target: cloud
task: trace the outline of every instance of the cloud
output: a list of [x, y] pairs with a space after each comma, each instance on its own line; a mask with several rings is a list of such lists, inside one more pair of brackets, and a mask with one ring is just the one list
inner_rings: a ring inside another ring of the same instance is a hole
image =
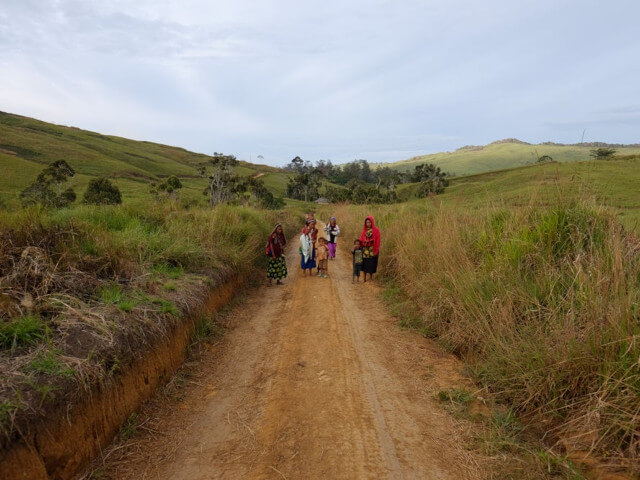
[[207, 0], [114, 0], [107, 2], [76, 0], [0, 0], [0, 109], [104, 132], [180, 145], [198, 151], [228, 151], [244, 157], [261, 153], [273, 164], [286, 162], [295, 155], [344, 161], [356, 158], [390, 160], [513, 136], [529, 140], [575, 141], [574, 129], [592, 124], [603, 141], [636, 142], [640, 93], [635, 85], [640, 69], [634, 59], [640, 57], [640, 40], [635, 33], [634, 19], [640, 12], [640, 5], [622, 0], [612, 0], [605, 10], [596, 0], [540, 0], [475, 2], [471, 0], [436, 1], [330, 0], [317, 4], [288, 0], [222, 2]]

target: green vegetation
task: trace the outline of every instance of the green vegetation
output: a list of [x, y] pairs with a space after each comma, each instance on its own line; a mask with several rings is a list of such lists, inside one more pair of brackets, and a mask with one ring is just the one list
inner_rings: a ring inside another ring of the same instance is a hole
[[616, 152], [616, 150], [612, 148], [598, 148], [590, 151], [590, 156], [597, 160], [607, 160], [611, 158]]
[[116, 205], [122, 203], [122, 197], [119, 189], [115, 186], [106, 178], [97, 178], [90, 180], [82, 202], [87, 204], [102, 205]]
[[60, 350], [57, 349], [53, 350], [48, 350], [44, 352], [39, 352], [24, 368], [25, 372], [70, 378], [76, 373], [72, 368], [70, 368], [59, 359]]
[[[74, 169], [75, 174], [69, 183], [75, 192], [80, 194], [85, 191], [90, 180], [97, 178], [108, 178], [120, 191], [124, 205], [147, 205], [150, 199], [149, 186], [151, 182], [160, 184], [173, 175], [179, 179], [183, 187], [180, 191], [180, 202], [190, 206], [204, 204], [206, 200], [202, 193], [207, 182], [198, 175], [197, 166], [211, 158], [207, 155], [190, 152], [181, 148], [105, 135], [76, 128], [56, 125], [21, 116], [0, 112], [0, 162], [4, 172], [0, 180], [0, 202], [6, 209], [19, 206], [19, 193], [27, 188], [44, 168], [56, 161], [63, 160]], [[234, 171], [244, 177], [259, 176], [274, 196], [283, 196], [289, 174], [278, 168], [239, 161]]]
[[[634, 434], [640, 427], [636, 413], [640, 406], [639, 368], [640, 250], [635, 234], [640, 216], [640, 156], [615, 157], [606, 162], [541, 163], [522, 168], [453, 179], [446, 192], [431, 201], [413, 200], [392, 206], [349, 207], [331, 208], [345, 231], [359, 232], [364, 215], [373, 214], [382, 232], [381, 272], [384, 280], [383, 296], [404, 326], [415, 328], [462, 357], [477, 381], [510, 412], [518, 415], [522, 426], [544, 434], [551, 443], [570, 435], [575, 449], [588, 451], [637, 473], [640, 469], [634, 458]], [[516, 441], [498, 418], [483, 442], [493, 456], [503, 448], [529, 452], [540, 465], [573, 478], [582, 478], [570, 461]], [[466, 404], [460, 392], [443, 391], [442, 401]], [[417, 188], [415, 183], [398, 186], [399, 197], [410, 198], [405, 189]]]
[[75, 201], [76, 197], [74, 190], [70, 187], [62, 191], [62, 185], [75, 175], [75, 171], [63, 160], [59, 160], [52, 163], [39, 174], [33, 183], [20, 193], [20, 200], [24, 206], [39, 205], [46, 207], [60, 208], [68, 206]]
[[[538, 425], [544, 425], [550, 441], [571, 433], [582, 448], [608, 457], [615, 456], [633, 469], [634, 436], [639, 427], [637, 413], [640, 408], [640, 326], [640, 258], [637, 238], [620, 225], [611, 211], [573, 199], [563, 190], [553, 196], [543, 197], [539, 206], [535, 197], [524, 204], [491, 206], [467, 196], [439, 204], [416, 201], [392, 207], [344, 208], [336, 213], [342, 224], [357, 230], [366, 213], [373, 213], [383, 233], [381, 268], [386, 280], [399, 287], [420, 313], [418, 327], [467, 361], [476, 380], [491, 392], [499, 402]], [[458, 401], [461, 395], [446, 393], [452, 401]]]
[[322, 160], [315, 163], [307, 162], [296, 156], [285, 168], [293, 173], [287, 184], [287, 197], [307, 201], [318, 198], [321, 192], [331, 201], [335, 203], [371, 204], [392, 203], [397, 201], [396, 188], [400, 183], [417, 182], [416, 188], [409, 190], [410, 195], [421, 198], [442, 193], [449, 183], [447, 175], [434, 165], [428, 164], [417, 165], [413, 172], [397, 172], [386, 166], [373, 171], [367, 160], [358, 160], [334, 167], [331, 162]]
[[47, 333], [47, 327], [45, 322], [40, 317], [32, 316], [20, 316], [6, 323], [0, 324], [0, 348], [12, 350], [16, 348], [35, 344], [44, 339]]
[[[91, 386], [118, 372], [202, 306], [211, 288], [237, 276], [249, 276], [255, 269], [264, 267], [264, 243], [275, 222], [279, 221], [291, 234], [296, 210], [273, 211], [233, 205], [184, 209], [169, 201], [150, 209], [124, 205], [78, 205], [73, 208], [58, 209], [28, 208], [0, 214], [0, 369], [8, 374], [0, 385], [1, 425], [0, 447], [30, 421], [50, 411], [60, 402], [73, 403], [83, 396]], [[197, 336], [216, 335], [220, 330], [216, 326], [198, 323]]]
[[[593, 144], [566, 145], [547, 143], [533, 145], [513, 139], [508, 139], [483, 146], [466, 146], [451, 152], [445, 152], [419, 156], [393, 163], [382, 164], [378, 167], [387, 166], [400, 171], [409, 171], [417, 165], [424, 163], [431, 163], [454, 176], [463, 176], [518, 167], [535, 163], [543, 157], [549, 157], [560, 163], [589, 160]], [[640, 154], [640, 145], [625, 147], [616, 147], [617, 153], [622, 156]]]

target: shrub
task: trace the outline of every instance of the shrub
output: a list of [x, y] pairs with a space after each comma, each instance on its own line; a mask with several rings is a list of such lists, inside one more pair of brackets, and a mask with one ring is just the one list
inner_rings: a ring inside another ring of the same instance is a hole
[[122, 203], [121, 191], [106, 178], [95, 178], [90, 181], [84, 196], [83, 202], [86, 204], [103, 205], [114, 205]]

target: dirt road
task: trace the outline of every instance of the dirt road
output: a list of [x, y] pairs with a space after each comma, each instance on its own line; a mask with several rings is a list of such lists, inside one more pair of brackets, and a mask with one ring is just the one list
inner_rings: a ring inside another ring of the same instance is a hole
[[342, 250], [330, 265], [330, 278], [303, 277], [297, 268], [299, 261], [297, 254], [288, 255], [290, 275], [285, 285], [259, 288], [232, 313], [234, 328], [211, 354], [205, 356], [182, 400], [155, 409], [151, 420], [145, 427], [149, 433], [136, 440], [127, 454], [113, 454], [108, 470], [117, 479], [267, 479], [350, 479], [373, 478], [442, 479], [471, 479], [481, 477], [474, 455], [463, 447], [464, 428], [441, 408], [433, 397], [439, 390], [467, 384], [460, 374], [461, 364], [434, 344], [415, 333], [401, 330], [379, 301], [375, 284], [351, 284], [351, 261]]

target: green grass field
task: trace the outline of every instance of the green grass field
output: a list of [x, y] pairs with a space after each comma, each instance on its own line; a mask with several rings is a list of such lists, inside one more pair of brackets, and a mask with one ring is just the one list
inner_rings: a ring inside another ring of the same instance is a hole
[[[483, 207], [488, 204], [496, 206], [525, 206], [533, 203], [541, 206], [552, 205], [562, 199], [572, 198], [579, 199], [589, 198], [613, 209], [623, 224], [630, 229], [635, 229], [640, 220], [640, 155], [632, 155], [605, 161], [597, 161], [593, 160], [577, 162], [536, 164], [529, 166], [462, 177], [453, 179], [444, 194], [435, 197], [434, 201], [473, 209]], [[403, 184], [398, 187], [398, 195], [401, 200], [409, 200], [412, 196], [417, 184]], [[421, 202], [421, 200], [411, 200], [411, 202]]]
[[[552, 157], [554, 161], [563, 162], [585, 161], [589, 159], [590, 150], [594, 147], [582, 146], [537, 144], [533, 145], [511, 142], [493, 143], [482, 147], [462, 148], [452, 152], [445, 152], [419, 156], [393, 163], [382, 164], [402, 171], [411, 170], [417, 165], [423, 163], [432, 163], [438, 166], [444, 171], [456, 176], [468, 175], [522, 166], [535, 163], [539, 157], [546, 155]], [[616, 149], [619, 155], [627, 155], [640, 154], [640, 147], [626, 147]]]

